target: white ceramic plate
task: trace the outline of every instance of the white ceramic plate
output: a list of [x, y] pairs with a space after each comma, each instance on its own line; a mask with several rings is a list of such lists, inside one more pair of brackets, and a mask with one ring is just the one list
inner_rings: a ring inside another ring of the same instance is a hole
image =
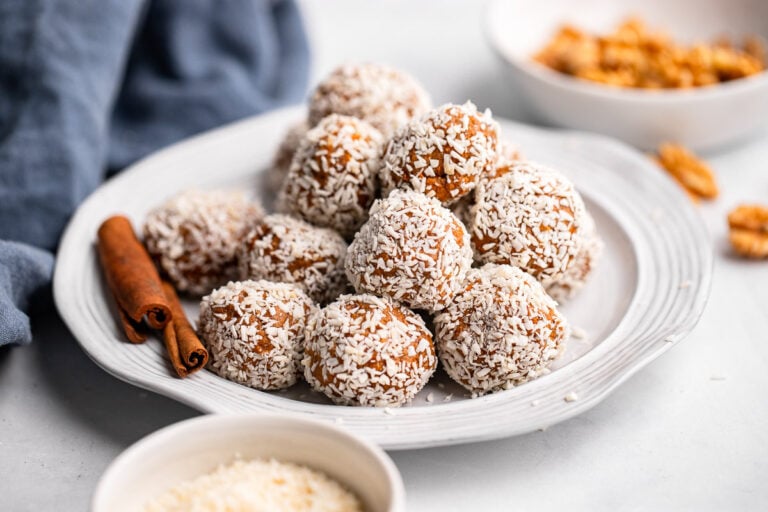
[[[525, 433], [557, 423], [591, 408], [633, 373], [669, 348], [692, 329], [704, 307], [710, 284], [712, 255], [706, 230], [695, 210], [676, 186], [644, 156], [622, 144], [603, 137], [570, 132], [553, 132], [502, 121], [504, 137], [521, 148], [527, 157], [563, 170], [575, 183], [590, 207], [606, 246], [603, 259], [585, 289], [562, 309], [572, 324], [587, 332], [587, 339], [570, 339], [566, 352], [550, 374], [511, 390], [473, 399], [439, 372], [409, 407], [391, 410], [334, 406], [303, 384], [284, 392], [264, 393], [223, 379], [206, 370], [182, 380], [174, 376], [166, 361], [161, 341], [152, 339], [140, 346], [124, 341], [98, 264], [94, 243], [97, 226], [108, 216], [122, 211], [140, 226], [147, 211], [171, 195], [188, 187], [214, 188], [239, 187], [257, 191], [260, 171], [266, 169], [285, 129], [303, 114], [298, 109], [288, 109], [236, 123], [188, 140], [154, 154], [104, 184], [81, 205], [67, 229], [60, 248], [54, 279], [54, 293], [58, 310], [87, 354], [100, 366], [118, 378], [178, 400], [206, 412], [232, 413], [251, 412], [298, 414], [339, 423], [391, 450], [477, 441]], [[192, 318], [196, 318], [197, 306], [192, 300], [186, 305]], [[564, 401], [571, 392], [579, 399]]]

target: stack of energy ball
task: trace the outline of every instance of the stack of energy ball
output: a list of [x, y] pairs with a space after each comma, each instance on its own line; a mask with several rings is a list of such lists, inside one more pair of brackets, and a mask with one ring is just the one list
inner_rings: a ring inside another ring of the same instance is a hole
[[567, 299], [581, 287], [596, 262], [601, 245], [591, 218], [571, 182], [556, 171], [524, 160], [501, 139], [497, 122], [470, 103], [432, 108], [427, 94], [411, 76], [385, 66], [364, 64], [339, 67], [317, 87], [310, 101], [308, 119], [290, 129], [279, 149], [268, 182], [277, 190], [277, 214], [265, 215], [262, 208], [237, 193], [188, 191], [150, 213], [143, 228], [146, 244], [164, 272], [183, 293], [203, 295], [198, 329], [211, 354], [210, 369], [224, 377], [260, 390], [286, 389], [302, 375], [312, 387], [340, 405], [397, 406], [408, 403], [425, 385], [440, 363], [448, 375], [476, 396], [509, 388], [544, 374], [562, 350], [570, 330], [555, 301]]

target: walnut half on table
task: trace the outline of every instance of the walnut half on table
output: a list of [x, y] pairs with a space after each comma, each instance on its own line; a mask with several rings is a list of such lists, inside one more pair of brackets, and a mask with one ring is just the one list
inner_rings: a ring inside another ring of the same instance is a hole
[[742, 205], [733, 210], [728, 216], [728, 221], [730, 230], [729, 239], [736, 253], [745, 257], [757, 259], [768, 258], [768, 207], [757, 205]]

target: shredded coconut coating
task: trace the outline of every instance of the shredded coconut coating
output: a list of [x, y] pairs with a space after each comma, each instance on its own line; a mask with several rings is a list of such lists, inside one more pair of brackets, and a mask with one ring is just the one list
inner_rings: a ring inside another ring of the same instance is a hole
[[177, 195], [149, 213], [143, 227], [144, 241], [149, 252], [169, 279], [179, 291], [195, 295], [202, 295], [236, 277], [237, 267], [235, 260], [237, 250], [250, 226], [262, 218], [264, 212], [260, 205], [247, 199], [240, 192], [188, 190]]
[[469, 227], [476, 260], [481, 263], [494, 263], [515, 265], [530, 273], [546, 286], [564, 274], [573, 262], [583, 242], [585, 209], [582, 199], [569, 180], [555, 171], [531, 162], [513, 164], [508, 172], [500, 177], [480, 184], [475, 194], [476, 203], [471, 210]]
[[472, 252], [467, 232], [459, 220], [447, 209], [441, 206], [439, 202], [420, 193], [409, 190], [395, 190], [387, 198], [376, 201], [371, 209], [369, 221], [358, 232], [348, 250], [345, 264], [347, 276], [357, 292], [388, 296], [411, 307], [433, 311], [439, 310], [446, 306], [458, 290], [472, 262]]
[[431, 102], [427, 93], [413, 77], [401, 71], [383, 65], [365, 63], [343, 65], [335, 70], [317, 86], [310, 100], [309, 109], [309, 121], [313, 127], [323, 118], [334, 113], [355, 117], [366, 121], [388, 137], [398, 128], [429, 110]]
[[180, 483], [169, 489], [146, 505], [142, 512], [242, 512], [253, 511], [328, 512], [362, 512], [363, 507], [358, 498], [339, 483], [325, 474], [307, 467], [275, 460], [236, 460], [229, 464], [220, 466], [211, 472]]
[[345, 272], [344, 264], [347, 245], [338, 233], [329, 229], [316, 227], [287, 215], [275, 214], [267, 216], [249, 233], [241, 247], [238, 259], [239, 263], [240, 279], [259, 279], [296, 284], [318, 303], [330, 302], [350, 288]]
[[499, 143], [498, 157], [496, 163], [490, 168], [490, 172], [480, 175], [479, 182], [486, 182], [500, 177], [509, 172], [514, 164], [524, 161], [524, 157], [516, 146], [506, 141], [501, 140]]
[[305, 378], [315, 390], [322, 392], [337, 404], [384, 407], [405, 405], [424, 387], [436, 368], [437, 360], [431, 334], [420, 316], [391, 300], [370, 295], [345, 295], [311, 316], [307, 326], [303, 364]]
[[547, 293], [560, 303], [564, 302], [572, 298], [584, 285], [597, 265], [602, 254], [604, 245], [596, 230], [595, 224], [590, 214], [586, 211], [583, 240], [573, 262], [562, 275], [546, 287]]
[[[493, 166], [489, 172], [480, 176], [478, 183], [485, 182], [498, 178], [509, 172], [513, 164], [517, 163], [523, 160], [522, 153], [513, 145], [503, 140], [499, 140], [499, 153], [497, 163]], [[475, 203], [474, 193], [469, 193], [451, 205], [450, 209], [462, 222], [466, 227], [470, 225], [471, 216], [470, 212], [472, 207]]]
[[505, 140], [499, 140], [499, 159], [497, 165], [499, 167], [509, 163], [521, 161], [525, 159], [523, 154], [518, 146]]
[[295, 285], [262, 280], [254, 281], [231, 282], [215, 290], [201, 300], [198, 330], [210, 353], [209, 368], [222, 377], [260, 390], [273, 390], [286, 388], [294, 384], [300, 374], [300, 367], [305, 328], [308, 317], [315, 308], [311, 299]]
[[470, 270], [462, 289], [447, 308], [435, 317], [436, 342], [441, 363], [450, 377], [474, 394], [481, 395], [489, 392], [508, 389], [547, 373], [549, 363], [559, 355], [568, 333], [567, 320], [556, 310], [556, 302], [548, 296], [539, 282], [519, 268], [508, 265], [487, 264]]
[[492, 118], [490, 112], [480, 113], [470, 101], [462, 105], [447, 104], [431, 111], [420, 119], [413, 121], [399, 130], [389, 142], [384, 153], [380, 175], [385, 194], [396, 187], [410, 188], [435, 198], [445, 204], [453, 203], [473, 190], [482, 174], [490, 173], [497, 162], [498, 125]]
[[295, 154], [288, 175], [284, 181], [278, 202], [280, 211], [294, 214], [313, 224], [334, 229], [346, 237], [351, 237], [366, 220], [368, 211], [376, 196], [377, 190], [376, 174], [378, 169], [382, 140], [380, 132], [364, 121], [352, 117], [333, 114], [325, 118], [306, 134]]
[[281, 188], [288, 172], [295, 153], [306, 134], [309, 129], [308, 121], [303, 120], [290, 127], [286, 133], [275, 154], [267, 176], [267, 185], [270, 191], [279, 191]]

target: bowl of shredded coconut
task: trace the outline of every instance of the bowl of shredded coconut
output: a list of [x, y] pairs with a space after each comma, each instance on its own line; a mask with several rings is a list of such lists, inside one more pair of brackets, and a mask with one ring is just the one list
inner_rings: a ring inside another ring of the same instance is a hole
[[284, 416], [244, 415], [211, 415], [177, 423], [151, 434], [127, 449], [110, 465], [99, 482], [92, 501], [92, 512], [225, 512], [240, 512], [281, 510], [323, 512], [391, 512], [404, 510], [404, 493], [402, 479], [392, 461], [380, 448], [332, 424]]

